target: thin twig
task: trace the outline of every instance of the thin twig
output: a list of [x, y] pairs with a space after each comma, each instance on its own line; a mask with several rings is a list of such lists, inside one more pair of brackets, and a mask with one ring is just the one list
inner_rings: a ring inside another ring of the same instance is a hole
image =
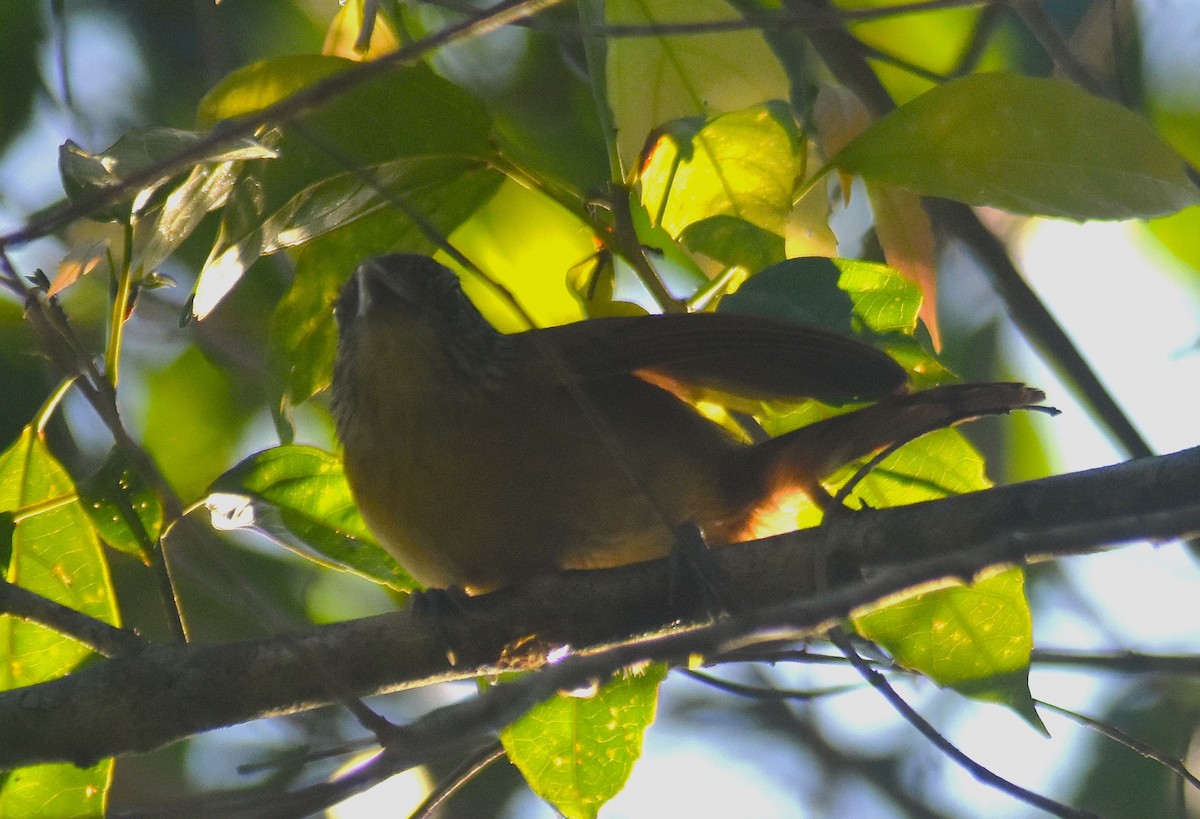
[[1031, 663], [1077, 667], [1132, 674], [1144, 674], [1195, 675], [1200, 674], [1200, 655], [1161, 655], [1132, 652], [1101, 653], [1095, 652], [1083, 652], [1043, 649], [1034, 649], [1031, 656]]
[[1024, 788], [1002, 777], [969, 757], [939, 732], [900, 696], [881, 673], [863, 660], [854, 649], [847, 636], [839, 627], [831, 630], [829, 636], [865, 680], [880, 693], [905, 720], [937, 747], [940, 751], [982, 783], [993, 787], [1025, 803], [1060, 817], [1095, 817], [1093, 813], [1074, 808]]
[[1064, 76], [1072, 82], [1093, 94], [1107, 98], [1113, 98], [1116, 94], [1079, 59], [1057, 29], [1040, 0], [1010, 0], [1010, 6], [1021, 19], [1027, 28]]
[[399, 66], [413, 63], [425, 55], [450, 43], [485, 34], [550, 7], [562, 0], [508, 0], [458, 23], [444, 28], [416, 42], [373, 60], [358, 64], [315, 83], [271, 105], [247, 115], [223, 121], [206, 136], [188, 147], [125, 178], [119, 183], [96, 191], [76, 201], [47, 211], [21, 228], [0, 237], [0, 248], [21, 245], [60, 229], [76, 219], [95, 212], [165, 176], [169, 176], [202, 161], [215, 146], [234, 138], [250, 138], [263, 124], [287, 122], [310, 112], [350, 89]]
[[719, 690], [745, 697], [759, 699], [796, 700], [806, 702], [859, 689], [859, 684], [846, 684], [813, 689], [793, 689], [751, 685], [727, 680], [692, 669], [679, 669], [679, 673]]
[[1035, 700], [1036, 704], [1052, 710], [1077, 723], [1087, 727], [1145, 757], [1164, 766], [1194, 788], [1200, 789], [1200, 779], [1189, 771], [1182, 760], [1169, 756], [1150, 745], [1135, 738], [1113, 726], [1071, 710], [1040, 700]]
[[[925, 0], [871, 8], [812, 10], [802, 13], [780, 12], [758, 15], [753, 18], [731, 18], [722, 20], [632, 23], [628, 24], [576, 23], [559, 20], [528, 19], [517, 21], [516, 25], [547, 34], [578, 37], [602, 37], [606, 39], [642, 38], [704, 35], [754, 30], [776, 30], [813, 31], [842, 27], [848, 22], [854, 23], [869, 22], [912, 14], [928, 13], [951, 9], [993, 5], [999, 0]], [[429, 4], [464, 13], [476, 11], [470, 4], [453, 0], [431, 0]]]
[[119, 628], [13, 584], [0, 577], [0, 613], [35, 622], [68, 636], [88, 646], [106, 657], [125, 657], [135, 655], [147, 647], [148, 643], [134, 632]]
[[410, 819], [427, 819], [450, 797], [484, 770], [505, 756], [505, 750], [499, 742], [485, 744], [474, 754], [466, 758], [459, 767], [441, 781], [430, 794], [410, 815]]

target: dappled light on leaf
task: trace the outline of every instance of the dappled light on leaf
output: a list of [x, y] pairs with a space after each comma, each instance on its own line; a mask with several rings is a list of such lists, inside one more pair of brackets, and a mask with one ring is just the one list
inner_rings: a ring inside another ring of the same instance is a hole
[[557, 808], [567, 819], [592, 819], [605, 802], [621, 790], [641, 752], [644, 733], [654, 720], [659, 686], [666, 674], [665, 666], [653, 665], [639, 672], [623, 672], [590, 695], [560, 694], [535, 707], [520, 720], [501, 732], [501, 739], [510, 759], [523, 773], [533, 790]]
[[1017, 567], [982, 577], [969, 586], [959, 585], [918, 595], [869, 612], [856, 614], [853, 619], [856, 631], [886, 648], [901, 665], [921, 671], [940, 684], [953, 687], [976, 698], [1007, 704], [1040, 727], [1028, 690], [1027, 674], [1032, 643], [1032, 622], [1024, 592], [1024, 572]]

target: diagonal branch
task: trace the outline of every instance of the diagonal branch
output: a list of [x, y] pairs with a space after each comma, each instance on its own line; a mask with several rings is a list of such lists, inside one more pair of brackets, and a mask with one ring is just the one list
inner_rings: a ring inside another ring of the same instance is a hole
[[[925, 199], [924, 203], [936, 228], [945, 236], [961, 242], [977, 260], [1007, 307], [1019, 329], [1065, 376], [1094, 414], [1109, 430], [1131, 457], [1152, 455], [1152, 450], [1086, 361], [1061, 326], [1021, 275], [1001, 241], [983, 225], [973, 210], [965, 204], [945, 200]], [[882, 117], [895, 108], [895, 103], [863, 56], [857, 39], [844, 29], [822, 29], [809, 32], [808, 39], [832, 72], [863, 101], [874, 117]], [[785, 7], [797, 13], [826, 8], [826, 0], [786, 0]]]
[[[1200, 449], [914, 505], [848, 515], [816, 528], [715, 551], [716, 567], [738, 599], [756, 600], [756, 608], [704, 625], [669, 603], [670, 573], [666, 560], [608, 570], [560, 573], [468, 601], [459, 615], [437, 625], [405, 611], [255, 641], [151, 648], [134, 657], [100, 662], [63, 679], [0, 694], [0, 769], [48, 761], [87, 763], [115, 754], [146, 751], [191, 734], [268, 715], [296, 712], [343, 699], [494, 672], [505, 662], [538, 666], [548, 645], [597, 646], [619, 642], [619, 650], [579, 653], [534, 675], [548, 690], [567, 689], [639, 660], [675, 661], [771, 639], [819, 634], [854, 609], [921, 584], [968, 577], [988, 566], [1072, 554], [1131, 540], [1180, 538], [1200, 530]], [[824, 554], [831, 571], [822, 594], [813, 570], [815, 554]], [[540, 644], [515, 657], [504, 648], [533, 633]], [[456, 647], [462, 664], [454, 668], [447, 662], [443, 638]], [[479, 739], [499, 727], [494, 720], [460, 741]], [[434, 757], [441, 747], [434, 741], [420, 752]], [[861, 569], [879, 566], [864, 582]], [[330, 673], [311, 674], [315, 662]]]
[[104, 188], [74, 202], [42, 212], [40, 216], [19, 229], [0, 236], [0, 247], [18, 246], [58, 230], [76, 219], [95, 212], [165, 176], [170, 176], [187, 168], [209, 155], [214, 147], [231, 139], [252, 136], [261, 125], [286, 122], [309, 113], [352, 88], [399, 66], [411, 64], [447, 44], [487, 33], [546, 9], [562, 0], [507, 0], [379, 58], [359, 64], [317, 82], [278, 102], [247, 115], [220, 122], [205, 138], [161, 161], [152, 164], [122, 180], [120, 184]]

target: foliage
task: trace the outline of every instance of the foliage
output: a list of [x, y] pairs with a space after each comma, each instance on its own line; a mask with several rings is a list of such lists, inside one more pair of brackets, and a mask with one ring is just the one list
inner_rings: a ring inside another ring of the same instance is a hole
[[[989, 72], [958, 75], [938, 49], [871, 65], [903, 104], [881, 117], [848, 62], [870, 70], [857, 52], [837, 56], [819, 33], [836, 13], [789, 2], [579, 2], [579, 13], [555, 8], [517, 26], [426, 52], [419, 44], [459, 18], [431, 4], [382, 4], [369, 51], [354, 44], [367, 4], [359, 0], [338, 11], [324, 42], [309, 38], [301, 55], [250, 54], [195, 103], [195, 122], [140, 125], [94, 153], [69, 140], [60, 147], [59, 171], [73, 220], [64, 264], [37, 282], [84, 331], [82, 350], [40, 334], [54, 364], [75, 360], [94, 391], [113, 390], [134, 434], [109, 417], [104, 446], [88, 452], [97, 431], [59, 408], [60, 392], [9, 441], [0, 463], [6, 580], [108, 624], [135, 610], [155, 637], [164, 618], [143, 614], [166, 582], [172, 535], [190, 511], [205, 508], [211, 529], [255, 531], [289, 552], [268, 551], [285, 593], [253, 575], [238, 580], [291, 615], [297, 589], [331, 583], [339, 570], [390, 606], [416, 585], [375, 542], [353, 505], [330, 430], [326, 400], [336, 341], [331, 304], [355, 264], [371, 255], [399, 250], [434, 254], [461, 273], [468, 295], [505, 332], [607, 315], [692, 309], [771, 315], [828, 327], [877, 345], [902, 363], [916, 388], [955, 380], [940, 352], [934, 228], [918, 197], [934, 196], [1023, 215], [1081, 220], [1172, 218], [1153, 223], [1166, 245], [1186, 255], [1197, 190], [1185, 162], [1144, 115], [1062, 79], [1030, 76], [1008, 25], [988, 45]], [[854, 613], [852, 627], [901, 667], [974, 698], [1002, 703], [1044, 731], [1027, 685], [1034, 630], [1022, 570], [1014, 569]], [[619, 677], [595, 693], [553, 697], [501, 733], [504, 749], [534, 790], [567, 816], [594, 816], [626, 783], [655, 714], [664, 667]], [[899, 505], [987, 488], [983, 455], [957, 430], [944, 430], [901, 448], [848, 488], [854, 508]], [[58, 765], [26, 768], [2, 781], [4, 815], [94, 813], [110, 787], [112, 760], [84, 770]], [[69, 635], [0, 615], [6, 689], [68, 675], [94, 654]], [[878, 49], [928, 40], [957, 45], [986, 34], [979, 9], [957, 8], [912, 19], [887, 14], [843, 30]], [[29, 48], [42, 18], [6, 9], [0, 56], [23, 79], [0, 94], [0, 142], [29, 108]], [[735, 405], [774, 435], [838, 410], [812, 403]], [[183, 580], [183, 621], [224, 622]], [[867, 221], [875, 218], [861, 244], [837, 220], [848, 213]], [[791, 527], [818, 524], [821, 510], [811, 504], [791, 511]], [[362, 60], [400, 49], [406, 57], [362, 73]], [[608, 36], [579, 34], [580, 20], [610, 27]], [[837, 493], [863, 464], [828, 478]], [[29, 285], [13, 274], [4, 285], [23, 295]], [[24, 371], [22, 392], [41, 389]]]

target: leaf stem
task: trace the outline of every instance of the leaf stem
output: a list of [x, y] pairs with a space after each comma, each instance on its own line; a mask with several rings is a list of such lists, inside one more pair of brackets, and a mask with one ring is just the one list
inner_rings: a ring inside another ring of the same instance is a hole
[[604, 142], [608, 157], [611, 181], [619, 183], [626, 178], [616, 143], [616, 127], [611, 109], [608, 103], [606, 65], [606, 42], [601, 35], [594, 34], [594, 30], [604, 24], [604, 0], [582, 0], [578, 6], [583, 35], [582, 39], [589, 80]]
[[123, 330], [131, 298], [132, 286], [133, 219], [125, 224], [124, 237], [123, 258], [113, 299], [108, 340], [105, 351], [105, 374], [113, 388], [117, 386], [119, 374], [119, 361], [123, 335]]
[[42, 434], [51, 416], [75, 381], [78, 375], [70, 375], [62, 380], [36, 414], [33, 420], [33, 426], [39, 436]]

